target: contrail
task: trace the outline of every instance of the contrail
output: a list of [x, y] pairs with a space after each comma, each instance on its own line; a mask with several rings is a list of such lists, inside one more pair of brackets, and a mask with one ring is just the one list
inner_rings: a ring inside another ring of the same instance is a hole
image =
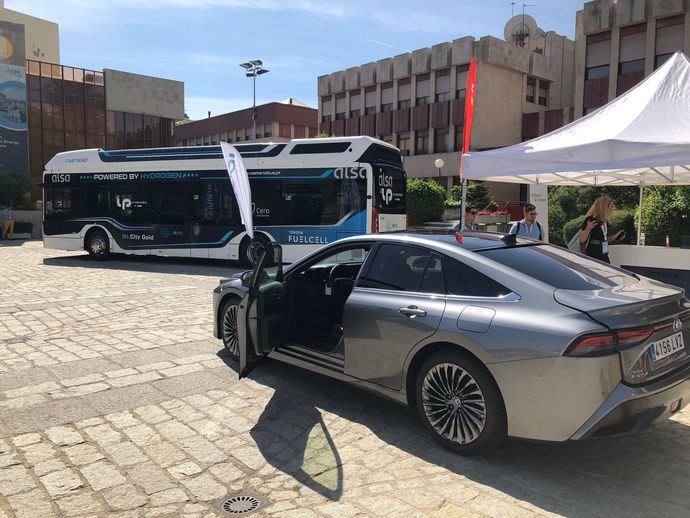
[[381, 41], [371, 39], [367, 39], [367, 41], [384, 46], [402, 51], [407, 52], [407, 50]]

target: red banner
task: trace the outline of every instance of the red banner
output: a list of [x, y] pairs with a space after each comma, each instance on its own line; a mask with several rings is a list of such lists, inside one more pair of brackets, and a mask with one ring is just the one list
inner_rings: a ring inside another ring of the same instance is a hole
[[474, 112], [477, 85], [476, 84], [476, 59], [472, 58], [470, 65], [467, 81], [464, 120], [463, 137], [462, 154], [469, 152], [471, 134], [471, 130]]

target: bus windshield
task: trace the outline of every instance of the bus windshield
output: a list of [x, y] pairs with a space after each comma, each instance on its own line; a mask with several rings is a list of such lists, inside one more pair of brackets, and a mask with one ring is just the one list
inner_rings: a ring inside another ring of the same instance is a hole
[[406, 175], [404, 170], [388, 166], [374, 166], [375, 196], [376, 206], [380, 213], [397, 214], [402, 214], [406, 213], [406, 207], [405, 203], [406, 193]]

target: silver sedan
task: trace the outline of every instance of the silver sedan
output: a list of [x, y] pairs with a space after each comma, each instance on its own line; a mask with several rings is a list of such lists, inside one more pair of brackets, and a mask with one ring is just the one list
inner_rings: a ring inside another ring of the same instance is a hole
[[548, 441], [564, 441], [634, 432], [678, 412], [690, 398], [690, 357], [684, 344], [690, 340], [690, 305], [682, 289], [647, 279], [561, 248], [505, 235], [471, 233], [464, 236], [403, 233], [363, 236], [334, 242], [283, 270], [280, 247], [273, 244], [241, 278], [223, 280], [214, 292], [214, 333], [239, 363], [240, 378], [245, 376], [266, 355], [361, 387], [415, 409], [427, 430], [444, 446], [459, 453], [474, 454], [497, 444], [507, 436]]

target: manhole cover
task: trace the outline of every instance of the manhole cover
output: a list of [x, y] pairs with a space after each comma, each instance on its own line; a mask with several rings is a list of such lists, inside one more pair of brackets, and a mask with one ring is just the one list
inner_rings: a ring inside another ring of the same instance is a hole
[[245, 516], [253, 513], [269, 505], [269, 501], [262, 497], [249, 494], [234, 494], [212, 503], [212, 506], [228, 516]]

